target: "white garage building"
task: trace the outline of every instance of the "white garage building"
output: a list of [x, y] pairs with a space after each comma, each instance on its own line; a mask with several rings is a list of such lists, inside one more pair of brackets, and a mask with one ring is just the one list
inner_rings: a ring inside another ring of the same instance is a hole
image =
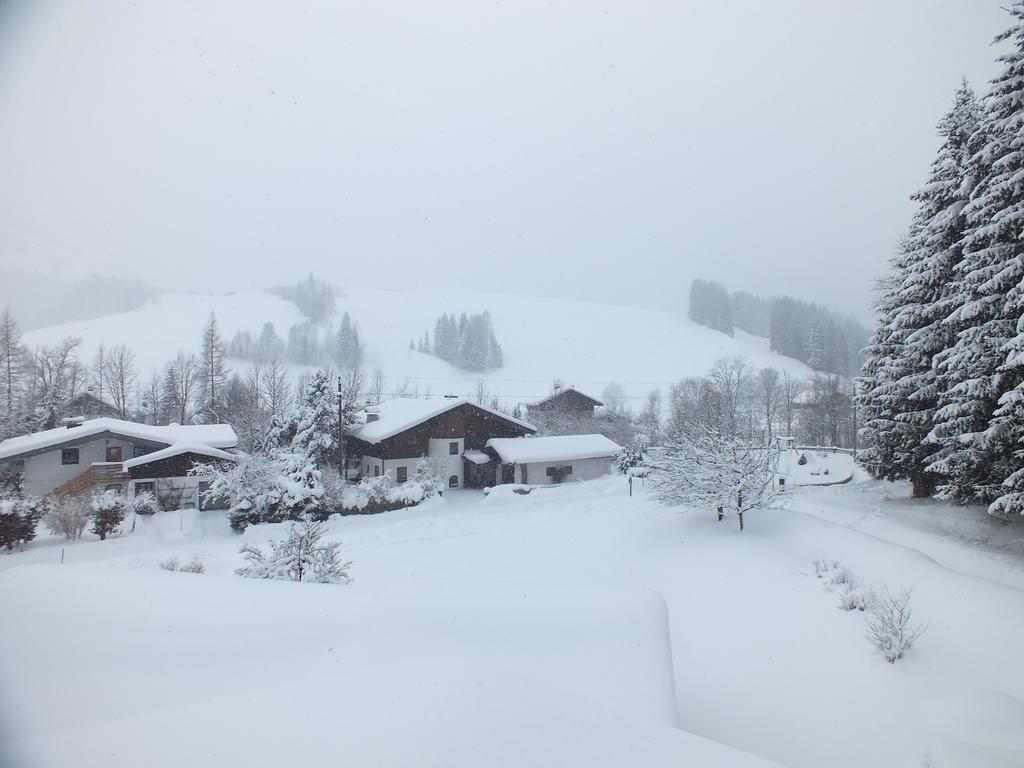
[[536, 485], [593, 479], [611, 474], [614, 458], [623, 449], [615, 442], [600, 434], [489, 439], [486, 444], [489, 453], [493, 452], [501, 463], [500, 481]]

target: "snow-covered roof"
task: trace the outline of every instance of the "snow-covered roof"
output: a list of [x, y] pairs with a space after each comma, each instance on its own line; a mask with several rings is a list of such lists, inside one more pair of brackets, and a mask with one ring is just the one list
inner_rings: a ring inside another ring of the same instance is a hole
[[572, 386], [562, 387], [562, 388], [545, 398], [534, 403], [531, 407], [542, 407], [567, 395], [572, 393], [588, 401], [593, 405], [599, 407], [604, 405], [604, 403], [591, 396], [584, 393]]
[[398, 398], [385, 401], [374, 407], [379, 419], [353, 428], [349, 434], [368, 443], [377, 443], [414, 427], [430, 419], [463, 405], [469, 405], [518, 425], [532, 432], [536, 430], [534, 426], [526, 422], [473, 402], [465, 398]]
[[158, 451], [124, 461], [123, 466], [126, 471], [134, 467], [140, 466], [187, 453], [191, 453], [212, 458], [235, 461], [238, 457], [225, 451], [202, 444], [184, 442], [175, 444]]
[[487, 441], [487, 447], [496, 451], [504, 463], [539, 463], [552, 461], [579, 460], [614, 456], [621, 451], [621, 446], [603, 435], [597, 434], [516, 438], [494, 438]]
[[103, 417], [83, 421], [79, 426], [69, 427], [64, 426], [8, 439], [0, 443], [0, 461], [71, 442], [80, 442], [96, 435], [109, 432], [125, 438], [171, 446], [177, 443], [188, 443], [223, 449], [236, 447], [238, 438], [229, 424], [201, 425], [177, 425], [157, 426]]
[[490, 462], [491, 457], [482, 451], [473, 449], [468, 449], [463, 452], [464, 459], [465, 458], [473, 463], [482, 465]]

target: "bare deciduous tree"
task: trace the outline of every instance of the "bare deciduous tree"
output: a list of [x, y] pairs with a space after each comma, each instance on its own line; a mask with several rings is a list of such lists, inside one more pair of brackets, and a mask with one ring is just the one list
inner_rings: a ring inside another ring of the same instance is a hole
[[130, 418], [132, 407], [132, 402], [138, 379], [134, 353], [124, 344], [115, 347], [106, 354], [104, 361], [104, 374], [109, 400], [118, 412], [119, 417], [126, 420]]
[[764, 425], [768, 444], [770, 444], [773, 436], [773, 429], [777, 416], [777, 411], [780, 394], [780, 375], [777, 369], [768, 367], [761, 369], [758, 373], [756, 382], [758, 397], [758, 406]]

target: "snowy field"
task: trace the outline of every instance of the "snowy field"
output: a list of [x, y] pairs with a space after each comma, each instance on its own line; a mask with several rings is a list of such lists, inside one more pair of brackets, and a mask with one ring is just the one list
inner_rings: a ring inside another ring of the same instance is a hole
[[[0, 724], [0, 764], [44, 768], [68, 766], [271, 766], [334, 763], [353, 765], [819, 766], [1024, 766], [1024, 673], [1017, 642], [1024, 632], [1024, 526], [1007, 526], [976, 511], [910, 500], [900, 487], [866, 480], [845, 456], [812, 456], [807, 466], [853, 481], [828, 487], [791, 487], [787, 509], [750, 514], [742, 535], [731, 518], [718, 524], [711, 512], [660, 508], [638, 483], [631, 498], [621, 477], [519, 493], [457, 491], [417, 509], [330, 521], [331, 536], [342, 540], [355, 582], [348, 586], [253, 581], [234, 576], [240, 544], [280, 536], [282, 526], [258, 526], [239, 538], [216, 515], [162, 513], [115, 539], [66, 544], [44, 535], [24, 551], [0, 555]], [[931, 626], [904, 660], [891, 667], [864, 640], [864, 614], [841, 611], [811, 566], [817, 558], [840, 561], [864, 587], [913, 587], [915, 617]], [[203, 560], [205, 575], [161, 571], [162, 559]]]
[[[705, 375], [719, 358], [742, 354], [753, 367], [773, 366], [804, 377], [810, 370], [800, 362], [768, 351], [768, 341], [737, 330], [734, 338], [688, 320], [682, 307], [679, 313], [559, 299], [501, 295], [461, 290], [401, 291], [353, 288], [337, 298], [337, 314], [330, 320], [336, 329], [343, 311], [349, 312], [366, 347], [364, 367], [369, 373], [380, 366], [390, 388], [406, 384], [421, 393], [469, 395], [478, 379], [485, 379], [491, 392], [507, 403], [528, 402], [548, 395], [554, 376], [597, 397], [610, 381], [620, 381], [634, 410], [639, 410], [650, 389], [664, 389], [683, 376]], [[170, 361], [179, 350], [198, 351], [203, 327], [211, 311], [216, 313], [225, 343], [239, 331], [248, 331], [257, 338], [264, 322], [273, 322], [279, 336], [286, 339], [289, 327], [305, 320], [294, 304], [267, 293], [247, 293], [224, 296], [200, 295], [162, 295], [131, 312], [27, 332], [23, 340], [30, 348], [40, 344], [55, 344], [68, 335], [83, 338], [82, 359], [90, 361], [101, 342], [108, 347], [126, 343], [134, 352], [143, 377]], [[431, 331], [439, 313], [481, 312], [489, 309], [504, 353], [505, 366], [490, 374], [463, 372], [436, 357], [409, 350], [409, 342]], [[249, 363], [228, 361], [244, 372]]]

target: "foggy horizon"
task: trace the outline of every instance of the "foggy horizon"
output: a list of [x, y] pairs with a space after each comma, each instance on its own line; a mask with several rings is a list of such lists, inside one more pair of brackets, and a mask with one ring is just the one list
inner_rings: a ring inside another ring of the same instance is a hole
[[763, 296], [793, 295], [869, 321], [873, 282], [882, 274], [912, 211], [909, 195], [923, 183], [937, 140], [934, 127], [964, 75], [980, 93], [996, 70], [989, 40], [1007, 24], [999, 2], [935, 5], [923, 1], [894, 8], [878, 1], [840, 10], [807, 2], [722, 8], [662, 5], [440, 6], [428, 15], [397, 2], [369, 7], [312, 3], [295, 12], [245, 6], [244, 13], [227, 5], [135, 6], [13, 3], [0, 19], [0, 99], [14, 119], [0, 126], [0, 170], [8, 180], [0, 207], [0, 267], [66, 275], [115, 274], [169, 290], [235, 291], [283, 283], [309, 271], [337, 284], [427, 289], [444, 285], [514, 294], [553, 295], [684, 311], [689, 280], [702, 277]]

